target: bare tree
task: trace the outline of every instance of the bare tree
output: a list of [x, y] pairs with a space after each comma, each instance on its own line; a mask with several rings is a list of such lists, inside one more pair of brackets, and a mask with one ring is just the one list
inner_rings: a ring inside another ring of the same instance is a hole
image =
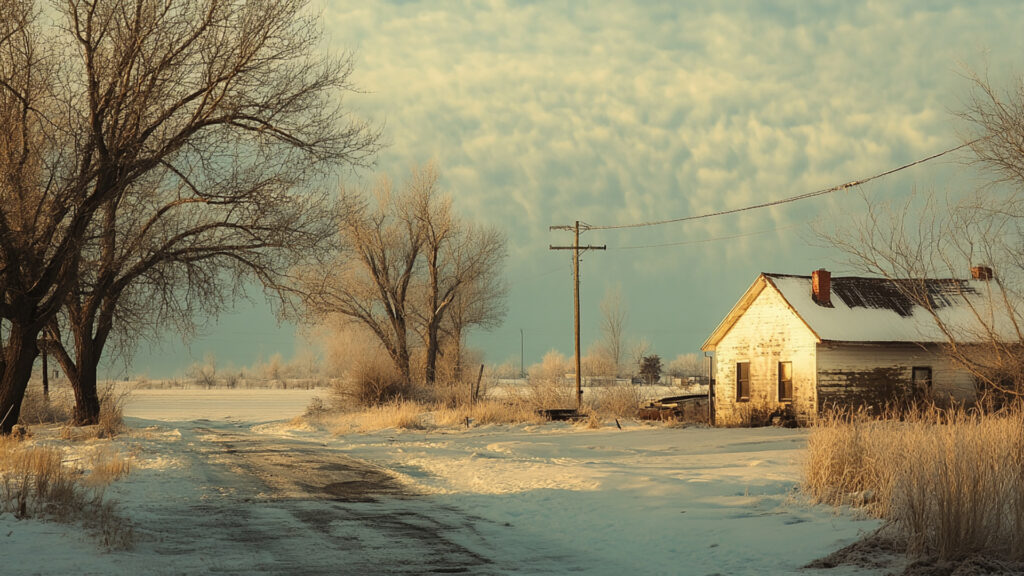
[[[50, 167], [46, 181], [72, 182], [77, 190], [68, 206], [72, 221], [56, 220], [54, 227], [72, 232], [74, 255], [62, 254], [74, 268], [53, 292], [68, 304], [65, 323], [57, 323], [53, 312], [43, 319], [52, 334], [48, 339], [76, 387], [78, 422], [95, 420], [95, 367], [118, 318], [151, 324], [161, 314], [172, 315], [186, 325], [196, 310], [215, 312], [245, 275], [255, 275], [271, 292], [284, 293], [287, 269], [296, 254], [310, 254], [309, 244], [326, 230], [322, 199], [295, 192], [332, 168], [360, 162], [375, 150], [377, 135], [364, 124], [348, 119], [336, 97], [350, 86], [351, 60], [318, 57], [320, 33], [314, 17], [307, 14], [305, 0], [186, 0], [170, 3], [159, 0], [70, 0], [56, 7], [65, 22], [31, 34], [52, 36], [52, 50], [79, 58], [65, 60], [60, 79], [52, 78], [57, 110], [45, 120], [74, 145], [62, 147], [59, 157], [72, 167], [70, 180]], [[72, 334], [62, 339], [61, 327]]]
[[423, 232], [412, 208], [412, 197], [408, 189], [396, 193], [390, 180], [381, 176], [371, 192], [343, 187], [340, 194], [338, 211], [340, 216], [339, 237], [344, 250], [339, 254], [337, 262], [328, 267], [304, 270], [307, 309], [313, 320], [321, 322], [335, 314], [352, 319], [366, 327], [383, 345], [403, 380], [411, 381], [409, 332], [411, 320], [409, 306], [411, 284], [421, 265], [420, 254], [423, 247]]
[[[494, 273], [484, 274], [465, 284], [452, 300], [442, 325], [443, 336], [456, 356], [454, 360], [454, 378], [462, 379], [463, 357], [465, 350], [465, 336], [467, 331], [473, 328], [487, 330], [495, 328], [501, 323], [507, 310], [506, 305], [507, 285], [503, 277], [499, 275], [495, 268]], [[504, 245], [501, 246], [502, 254], [504, 254]]]
[[[847, 228], [834, 232], [819, 232], [819, 236], [846, 253], [851, 264], [859, 271], [891, 279], [893, 286], [927, 313], [942, 335], [943, 345], [951, 359], [974, 376], [982, 393], [991, 393], [1004, 398], [1024, 395], [1024, 271], [1024, 253], [1021, 249], [1024, 209], [1024, 80], [1018, 80], [1012, 90], [998, 91], [985, 76], [971, 74], [973, 90], [960, 117], [967, 125], [966, 138], [975, 156], [969, 161], [993, 177], [991, 183], [956, 200], [936, 198], [934, 194], [917, 195], [901, 205], [865, 199], [866, 214]], [[970, 267], [981, 264], [995, 272], [982, 291], [961, 281], [935, 281], [942, 278], [963, 278]], [[957, 297], [966, 313], [955, 319], [942, 314], [943, 297], [940, 291]]]
[[0, 434], [9, 434], [19, 417], [22, 401], [38, 349], [37, 340], [45, 325], [55, 318], [77, 270], [77, 249], [91, 219], [108, 192], [90, 185], [105, 170], [94, 162], [95, 133], [78, 129], [88, 128], [80, 116], [62, 106], [59, 90], [60, 61], [55, 51], [53, 34], [41, 23], [39, 11], [31, 0], [11, 0], [0, 3], [0, 127], [0, 204], [0, 345]]
[[626, 346], [624, 338], [624, 332], [627, 320], [627, 312], [623, 300], [621, 286], [607, 290], [600, 306], [602, 314], [601, 328], [602, 338], [602, 346], [614, 366], [616, 377], [621, 373], [622, 361]]
[[438, 191], [438, 172], [431, 164], [413, 172], [411, 188], [416, 217], [422, 231], [424, 271], [419, 298], [415, 307], [417, 326], [425, 345], [425, 381], [431, 385], [436, 379], [437, 356], [441, 348], [442, 326], [446, 319], [451, 331], [452, 341], [450, 348], [460, 355], [463, 330], [469, 326], [499, 321], [504, 292], [500, 276], [500, 269], [506, 254], [504, 235], [497, 230], [464, 223], [453, 211], [451, 199]]
[[365, 191], [342, 190], [340, 240], [343, 250], [336, 265], [306, 272], [309, 296], [307, 305], [315, 320], [338, 313], [368, 327], [387, 350], [403, 380], [412, 380], [410, 332], [418, 333], [423, 342], [424, 378], [431, 383], [436, 379], [437, 359], [443, 348], [453, 349], [460, 354], [463, 333], [470, 326], [488, 326], [499, 320], [503, 310], [504, 285], [499, 270], [505, 256], [505, 237], [497, 230], [466, 224], [454, 213], [450, 199], [439, 194], [437, 172], [430, 166], [414, 170], [402, 189], [396, 193], [389, 179], [381, 178], [372, 192], [373, 206], [367, 201]]
[[667, 365], [667, 372], [674, 377], [681, 377], [700, 376], [702, 373], [702, 364], [700, 356], [694, 353], [685, 353], [679, 355]]
[[[650, 342], [645, 338], [641, 338], [632, 344], [630, 351], [630, 356], [632, 365], [635, 366], [635, 370], [639, 371], [643, 360], [649, 353], [651, 348]], [[638, 372], [634, 372], [635, 375]]]

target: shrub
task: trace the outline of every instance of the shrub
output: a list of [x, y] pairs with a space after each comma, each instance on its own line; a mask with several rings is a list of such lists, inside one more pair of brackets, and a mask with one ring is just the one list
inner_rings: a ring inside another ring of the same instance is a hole
[[595, 389], [591, 389], [588, 393], [593, 396], [587, 401], [596, 411], [605, 416], [615, 417], [636, 418], [639, 409], [646, 399], [646, 395], [640, 386], [628, 384]]
[[70, 420], [73, 412], [73, 401], [70, 392], [67, 388], [51, 388], [49, 398], [44, 397], [41, 389], [33, 385], [27, 389], [22, 404], [19, 418], [19, 422], [29, 425], [64, 422]]
[[353, 405], [363, 407], [381, 405], [414, 398], [415, 389], [409, 382], [404, 380], [398, 372], [390, 365], [383, 363], [366, 363], [358, 366], [351, 371], [350, 377], [336, 382], [333, 388], [336, 406], [348, 406]]
[[100, 399], [100, 413], [96, 431], [96, 438], [112, 438], [127, 429], [123, 419], [123, 408], [129, 394], [127, 390], [120, 390], [111, 385], [102, 392]]

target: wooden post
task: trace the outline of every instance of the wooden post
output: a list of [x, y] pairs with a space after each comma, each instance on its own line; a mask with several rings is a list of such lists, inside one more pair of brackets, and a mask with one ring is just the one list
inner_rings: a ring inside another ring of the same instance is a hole
[[481, 363], [476, 384], [473, 394], [473, 402], [476, 402], [479, 396], [480, 386], [484, 369], [484, 364]]
[[579, 292], [580, 283], [579, 266], [579, 257], [581, 250], [605, 250], [607, 246], [580, 246], [579, 242], [580, 228], [580, 222], [576, 220], [574, 226], [551, 226], [550, 230], [570, 230], [574, 232], [574, 244], [570, 246], [548, 246], [552, 250], [573, 250], [574, 302], [574, 326], [575, 358], [576, 402], [576, 411], [580, 410], [582, 397], [581, 376], [580, 325], [580, 315]]

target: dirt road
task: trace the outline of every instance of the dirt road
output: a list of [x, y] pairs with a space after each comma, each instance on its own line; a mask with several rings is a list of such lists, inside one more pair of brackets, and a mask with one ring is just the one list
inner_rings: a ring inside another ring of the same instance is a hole
[[[490, 545], [475, 528], [482, 520], [410, 492], [387, 472], [314, 441], [260, 435], [239, 424], [224, 422], [197, 422], [188, 428], [181, 425], [178, 445], [188, 477], [166, 481], [194, 483], [200, 497], [189, 496], [189, 490], [167, 489], [183, 494], [157, 498], [126, 511], [134, 525], [136, 544], [125, 560], [148, 564], [133, 567], [146, 573], [165, 574], [193, 573], [214, 574], [354, 574], [507, 573], [494, 567], [486, 556]], [[153, 567], [153, 557], [167, 560]]]

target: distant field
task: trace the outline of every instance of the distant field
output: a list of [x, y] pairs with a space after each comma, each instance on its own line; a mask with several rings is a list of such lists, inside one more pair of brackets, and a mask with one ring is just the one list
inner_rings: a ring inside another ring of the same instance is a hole
[[216, 420], [238, 420], [253, 422], [288, 419], [303, 413], [313, 397], [324, 397], [329, 391], [322, 389], [305, 390], [257, 389], [216, 389], [204, 390], [198, 389], [182, 390], [169, 389], [165, 390], [132, 390], [127, 398], [123, 413], [127, 417], [149, 420], [174, 421], [189, 421], [201, 419]]

